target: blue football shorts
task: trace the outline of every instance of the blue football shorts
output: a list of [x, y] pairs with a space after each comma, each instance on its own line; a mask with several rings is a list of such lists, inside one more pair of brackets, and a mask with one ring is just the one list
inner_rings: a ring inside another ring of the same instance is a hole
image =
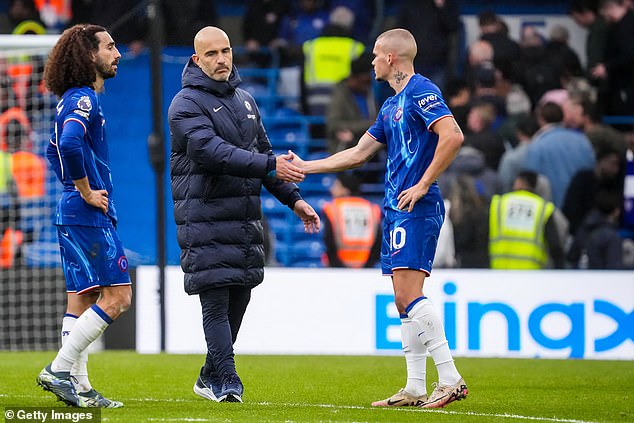
[[383, 235], [381, 255], [382, 274], [390, 277], [395, 269], [410, 269], [423, 271], [430, 276], [435, 255], [440, 229], [445, 218], [441, 215], [429, 217], [403, 218], [393, 222], [383, 221]]
[[67, 292], [81, 294], [103, 287], [131, 284], [128, 268], [128, 262], [118, 235], [113, 227], [94, 227], [67, 225], [58, 225], [57, 230], [62, 262], [62, 266], [66, 280]]

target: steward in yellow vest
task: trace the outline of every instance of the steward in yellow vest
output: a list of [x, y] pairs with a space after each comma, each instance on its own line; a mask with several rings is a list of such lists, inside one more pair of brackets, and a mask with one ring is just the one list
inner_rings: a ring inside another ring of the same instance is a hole
[[323, 115], [330, 98], [330, 94], [334, 85], [349, 76], [351, 68], [351, 62], [363, 53], [365, 46], [351, 37], [351, 30], [354, 20], [354, 14], [346, 7], [337, 7], [330, 13], [330, 23], [318, 37], [304, 42], [302, 48], [304, 57], [303, 82], [304, 100], [309, 114]]
[[555, 206], [534, 193], [537, 180], [537, 174], [533, 172], [520, 172], [515, 181], [514, 191], [501, 195], [493, 196], [490, 207], [489, 224], [489, 252], [491, 269], [542, 269], [547, 267], [550, 256], [555, 267], [559, 268], [563, 267], [563, 248], [554, 219], [550, 219], [555, 211]]

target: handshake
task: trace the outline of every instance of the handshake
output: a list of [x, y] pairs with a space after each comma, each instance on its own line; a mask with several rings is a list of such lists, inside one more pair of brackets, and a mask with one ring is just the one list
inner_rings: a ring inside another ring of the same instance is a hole
[[296, 183], [304, 181], [305, 175], [304, 167], [305, 163], [301, 158], [290, 150], [285, 154], [276, 156], [276, 168], [275, 177], [286, 182], [292, 182]]

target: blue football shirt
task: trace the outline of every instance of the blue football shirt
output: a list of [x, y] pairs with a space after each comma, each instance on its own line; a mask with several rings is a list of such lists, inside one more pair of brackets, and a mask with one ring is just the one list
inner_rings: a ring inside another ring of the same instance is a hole
[[[55, 220], [55, 225], [75, 225], [101, 227], [112, 226], [118, 220], [112, 198], [112, 182], [108, 156], [108, 150], [105, 127], [105, 121], [96, 92], [88, 87], [70, 88], [65, 92], [57, 105], [52, 137], [47, 152], [47, 157], [58, 178], [63, 185], [63, 192], [57, 206]], [[87, 204], [76, 189], [73, 180], [81, 179], [86, 176], [93, 190], [103, 189], [107, 191], [109, 196], [109, 206], [107, 215], [100, 209]]]
[[405, 215], [412, 217], [424, 217], [444, 215], [444, 206], [438, 185], [436, 181], [431, 185], [427, 194], [416, 203], [411, 213], [397, 209], [398, 195], [403, 191], [417, 184], [432, 161], [438, 142], [438, 135], [429, 129], [436, 121], [452, 115], [446, 104], [438, 87], [427, 78], [415, 73], [400, 93], [388, 98], [383, 104], [375, 122], [367, 131], [370, 136], [387, 146], [387, 157], [384, 208], [387, 220], [392, 221]]

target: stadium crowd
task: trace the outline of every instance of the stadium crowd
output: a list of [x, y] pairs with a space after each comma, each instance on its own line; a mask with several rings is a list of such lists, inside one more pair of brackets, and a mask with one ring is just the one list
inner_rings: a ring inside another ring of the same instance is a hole
[[[331, 153], [356, 142], [362, 127], [369, 127], [381, 103], [390, 95], [384, 84], [372, 82], [368, 55], [375, 36], [385, 29], [401, 27], [411, 31], [419, 44], [415, 70], [438, 84], [465, 135], [465, 142], [453, 164], [439, 182], [449, 210], [443, 231], [450, 231], [453, 236], [441, 236], [437, 266], [491, 268], [490, 247], [505, 221], [496, 221], [492, 203], [505, 206], [496, 196], [510, 193], [521, 170], [537, 174], [535, 186], [523, 189], [542, 198], [557, 218], [535, 219], [533, 231], [520, 236], [535, 240], [535, 249], [515, 249], [529, 258], [546, 253], [550, 258], [535, 267], [598, 268], [634, 268], [634, 8], [632, 0], [570, 0], [568, 10], [570, 18], [588, 33], [582, 55], [570, 47], [568, 28], [554, 24], [547, 34], [542, 27], [525, 25], [515, 37], [504, 18], [490, 10], [478, 14], [478, 39], [466, 46], [459, 2], [455, 0], [401, 1], [394, 14], [385, 18], [380, 1], [342, 0], [248, 0], [241, 24], [242, 55], [236, 61], [239, 67], [279, 67], [283, 91], [302, 99], [288, 106], [302, 114], [322, 117], [326, 127], [316, 135], [326, 135]], [[10, 0], [0, 12], [0, 33], [56, 33], [82, 20], [108, 27], [115, 40], [137, 55], [145, 49], [148, 26], [145, 1], [82, 0], [72, 1]], [[15, 81], [21, 70], [4, 61], [0, 67], [0, 141], [0, 185], [0, 197], [14, 199], [21, 195], [43, 195], [23, 175], [41, 174], [42, 160], [17, 154], [37, 151], [27, 141], [33, 104], [26, 104], [25, 89]], [[222, 17], [213, 1], [179, 2], [164, 0], [162, 4], [166, 19], [165, 44], [189, 47], [194, 34], [205, 25], [218, 25]], [[14, 203], [2, 200], [1, 265], [10, 267], [16, 243], [25, 242], [8, 216], [19, 216]], [[543, 235], [547, 221], [554, 220], [565, 258], [551, 250]], [[356, 170], [364, 188], [378, 183], [376, 168]], [[28, 90], [42, 90], [38, 81], [29, 81]], [[20, 162], [31, 170], [18, 172]]]

